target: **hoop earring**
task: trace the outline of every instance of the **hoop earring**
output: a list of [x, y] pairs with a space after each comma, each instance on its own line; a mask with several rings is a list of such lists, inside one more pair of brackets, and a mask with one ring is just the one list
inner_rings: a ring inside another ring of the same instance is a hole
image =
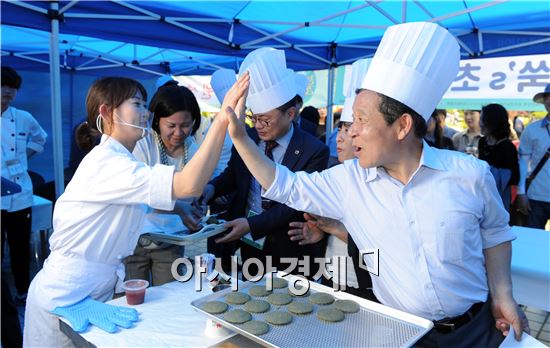
[[102, 134], [103, 134], [102, 125], [102, 120], [103, 116], [100, 114], [99, 113], [96, 119], [96, 127], [98, 131]]

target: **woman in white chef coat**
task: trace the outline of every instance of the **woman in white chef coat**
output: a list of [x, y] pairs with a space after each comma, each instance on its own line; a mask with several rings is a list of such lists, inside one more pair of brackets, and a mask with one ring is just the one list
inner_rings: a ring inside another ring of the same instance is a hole
[[89, 90], [86, 102], [89, 127], [94, 127], [103, 133], [101, 141], [83, 160], [63, 194], [56, 203], [53, 219], [54, 232], [50, 240], [51, 253], [29, 288], [25, 317], [24, 346], [61, 346], [71, 344], [59, 329], [58, 318], [49, 312], [55, 308], [72, 305], [88, 297], [102, 301], [108, 300], [112, 294], [118, 279], [123, 278], [123, 268], [122, 259], [132, 252], [137, 242], [147, 207], [164, 210], [172, 210], [176, 199], [191, 196], [199, 196], [217, 163], [229, 119], [225, 113], [227, 106], [242, 108], [248, 86], [247, 74], [234, 85], [224, 100], [222, 111], [193, 159], [178, 173], [173, 166], [158, 164], [152, 167], [136, 160], [132, 153], [137, 141], [147, 134], [149, 113], [145, 106], [146, 92], [141, 84], [132, 79], [116, 77], [103, 78], [96, 81]]
[[[133, 153], [136, 158], [151, 166], [156, 164], [173, 165], [176, 171], [180, 171], [191, 159], [198, 150], [193, 135], [200, 126], [201, 118], [199, 105], [193, 93], [185, 86], [169, 85], [160, 88], [152, 98], [149, 109], [154, 115], [152, 121], [152, 131], [145, 137], [138, 141]], [[145, 237], [141, 236], [132, 255], [128, 256], [125, 260], [126, 270], [126, 279], [150, 279], [154, 287], [174, 280], [171, 271], [171, 266], [174, 260], [181, 256], [183, 247], [166, 243], [156, 243]], [[174, 213], [180, 215], [184, 225], [193, 232], [199, 229], [198, 222], [201, 212], [196, 208], [192, 206], [193, 198], [187, 198], [176, 202]], [[160, 212], [152, 211], [145, 218], [154, 218]], [[152, 231], [143, 230], [144, 233]]]

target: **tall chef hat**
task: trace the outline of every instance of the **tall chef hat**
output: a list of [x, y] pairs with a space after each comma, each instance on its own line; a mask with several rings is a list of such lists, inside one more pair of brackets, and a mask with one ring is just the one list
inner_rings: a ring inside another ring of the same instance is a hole
[[369, 68], [362, 85], [363, 88], [388, 96], [408, 106], [428, 120], [431, 114], [458, 73], [460, 56], [460, 48], [455, 38], [446, 30], [437, 24], [425, 22], [415, 22], [391, 26], [386, 30]]
[[264, 113], [272, 110], [286, 103], [296, 96], [297, 91], [294, 71], [286, 67], [286, 63], [284, 51], [266, 47], [252, 51], [246, 56], [239, 70], [239, 77], [246, 71], [250, 72], [250, 82], [247, 103], [253, 113]]
[[221, 105], [226, 94], [233, 85], [237, 81], [235, 72], [232, 70], [223, 68], [214, 72], [214, 74], [212, 75], [210, 83], [218, 100]]
[[352, 111], [353, 102], [354, 102], [356, 94], [355, 91], [360, 88], [368, 69], [372, 59], [368, 58], [364, 59], [361, 59], [355, 62], [351, 65], [351, 69], [347, 70], [344, 77], [343, 92], [345, 99], [344, 107], [342, 111], [340, 121], [345, 122], [353, 122]]
[[295, 77], [296, 83], [297, 92], [296, 94], [300, 96], [304, 101], [307, 88], [309, 82], [307, 77], [304, 75], [299, 73], [295, 73]]

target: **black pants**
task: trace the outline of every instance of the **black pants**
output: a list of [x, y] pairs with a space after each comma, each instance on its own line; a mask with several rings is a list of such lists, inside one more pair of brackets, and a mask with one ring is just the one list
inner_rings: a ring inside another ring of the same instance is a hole
[[500, 331], [495, 328], [495, 320], [491, 312], [491, 305], [489, 299], [472, 320], [454, 331], [447, 333], [440, 333], [434, 328], [414, 345], [416, 347], [448, 347], [452, 348], [465, 347], [498, 347], [505, 338]]
[[15, 286], [19, 294], [23, 294], [27, 293], [30, 282], [30, 243], [32, 212], [32, 208], [30, 207], [25, 209], [13, 212], [1, 211], [1, 227], [2, 231], [1, 235], [2, 257], [2, 261], [4, 256], [4, 245], [6, 238], [8, 243], [10, 252], [11, 269], [15, 282]]
[[13, 347], [22, 347], [22, 336], [19, 318], [17, 309], [12, 297], [9, 287], [4, 277], [2, 277], [1, 282], [1, 343], [4, 348]]

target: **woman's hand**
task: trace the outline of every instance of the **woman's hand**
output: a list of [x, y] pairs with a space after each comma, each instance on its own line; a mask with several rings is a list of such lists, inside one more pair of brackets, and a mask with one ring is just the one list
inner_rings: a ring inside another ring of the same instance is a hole
[[248, 72], [245, 72], [229, 90], [226, 94], [223, 101], [220, 112], [216, 118], [218, 118], [223, 121], [229, 122], [230, 117], [230, 113], [237, 112], [241, 117], [241, 113], [244, 118], [244, 112], [248, 90], [250, 80]]

